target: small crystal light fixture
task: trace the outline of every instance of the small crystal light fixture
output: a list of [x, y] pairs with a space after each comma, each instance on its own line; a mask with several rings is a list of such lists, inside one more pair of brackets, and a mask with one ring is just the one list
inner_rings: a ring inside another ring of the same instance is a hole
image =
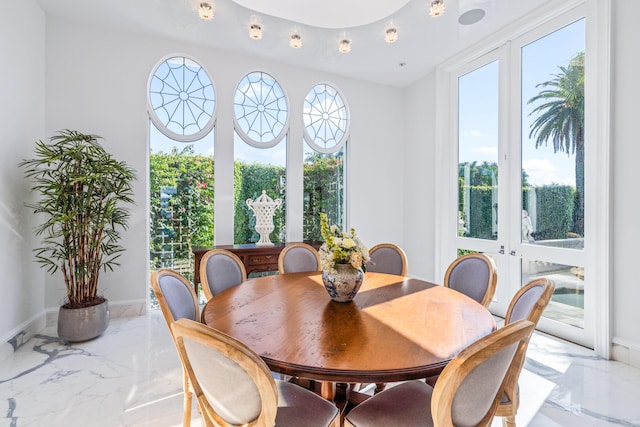
[[349, 53], [351, 50], [350, 41], [347, 39], [340, 39], [338, 45], [339, 43], [339, 52], [344, 53]]
[[302, 42], [301, 37], [299, 34], [295, 33], [290, 36], [290, 39], [289, 44], [291, 48], [297, 49], [302, 47]]
[[259, 23], [254, 23], [250, 25], [249, 31], [249, 35], [252, 39], [256, 40], [260, 40], [262, 37], [262, 29]]
[[198, 10], [200, 18], [204, 20], [209, 20], [213, 19], [214, 15], [213, 7], [209, 3], [205, 2], [201, 2], [199, 6]]
[[398, 39], [398, 33], [396, 28], [392, 27], [386, 30], [385, 37], [385, 41], [388, 43], [393, 43], [397, 41]]
[[430, 15], [433, 17], [437, 17], [443, 14], [445, 10], [444, 1], [442, 0], [433, 0], [432, 2], [431, 0], [430, 11]]

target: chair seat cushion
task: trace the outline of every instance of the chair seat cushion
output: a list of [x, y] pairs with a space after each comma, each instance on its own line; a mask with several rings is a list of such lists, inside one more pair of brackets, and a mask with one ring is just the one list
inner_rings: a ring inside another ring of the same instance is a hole
[[297, 385], [286, 381], [276, 381], [278, 389], [278, 407], [275, 424], [276, 427], [329, 427], [338, 415], [338, 410], [335, 405], [312, 392]]
[[433, 388], [421, 381], [416, 380], [403, 383], [387, 389], [362, 403], [352, 410], [345, 418], [349, 425], [357, 427], [422, 426], [433, 426], [431, 412], [431, 399]]

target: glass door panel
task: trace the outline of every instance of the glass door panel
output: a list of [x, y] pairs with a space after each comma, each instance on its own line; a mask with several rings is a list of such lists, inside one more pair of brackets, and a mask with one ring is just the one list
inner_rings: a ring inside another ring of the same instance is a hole
[[534, 244], [583, 250], [584, 244], [584, 26], [584, 18], [523, 47], [521, 52], [522, 74], [522, 93], [521, 100], [522, 122], [522, 242]]
[[458, 78], [458, 218], [458, 236], [489, 240], [497, 240], [498, 236], [498, 123], [499, 105], [498, 98], [499, 64], [497, 59]]
[[592, 337], [585, 313], [585, 292], [589, 291], [589, 276], [585, 277], [585, 222], [584, 203], [585, 195], [584, 87], [585, 21], [581, 19], [527, 43], [522, 43], [520, 48], [521, 88], [519, 101], [521, 114], [520, 141], [520, 186], [511, 193], [520, 199], [519, 209], [511, 213], [519, 227], [513, 226], [509, 247], [513, 260], [510, 277], [514, 283], [525, 284], [534, 278], [545, 277], [552, 279], [556, 284], [554, 295], [539, 324], [539, 328], [586, 345], [592, 345]]
[[545, 318], [583, 329], [584, 325], [584, 268], [580, 267], [544, 261], [522, 258], [522, 273], [521, 282], [523, 285], [532, 280], [544, 277], [554, 281], [556, 289], [549, 304], [543, 314]]

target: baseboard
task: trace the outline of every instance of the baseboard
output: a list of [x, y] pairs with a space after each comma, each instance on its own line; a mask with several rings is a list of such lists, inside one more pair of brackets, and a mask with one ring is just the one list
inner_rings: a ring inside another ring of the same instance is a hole
[[613, 338], [611, 355], [612, 359], [632, 366], [640, 369], [640, 344], [616, 337]]
[[[0, 338], [0, 362], [7, 358], [28, 341], [36, 334], [40, 332], [47, 327], [52, 327], [56, 329], [59, 307], [50, 307], [26, 321]], [[147, 314], [147, 300], [132, 300], [128, 301], [109, 302], [110, 319], [139, 316]]]
[[30, 319], [24, 322], [0, 338], [0, 362], [7, 358], [28, 341], [32, 337], [46, 327], [47, 318], [46, 311], [41, 312]]

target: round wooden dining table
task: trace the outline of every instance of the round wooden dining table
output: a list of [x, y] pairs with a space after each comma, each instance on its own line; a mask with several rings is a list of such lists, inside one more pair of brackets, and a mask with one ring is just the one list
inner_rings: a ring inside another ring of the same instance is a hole
[[470, 298], [454, 290], [413, 278], [379, 273], [366, 273], [363, 285], [352, 302], [345, 303], [333, 302], [323, 286], [320, 271], [267, 276], [248, 280], [239, 285], [223, 291], [208, 301], [202, 312], [202, 322], [245, 343], [263, 358], [272, 371], [284, 374], [323, 382], [322, 394], [329, 399], [335, 390], [331, 385], [337, 383], [383, 383], [422, 378], [438, 374], [456, 354], [473, 342], [495, 330], [496, 325], [493, 317], [488, 310]]

